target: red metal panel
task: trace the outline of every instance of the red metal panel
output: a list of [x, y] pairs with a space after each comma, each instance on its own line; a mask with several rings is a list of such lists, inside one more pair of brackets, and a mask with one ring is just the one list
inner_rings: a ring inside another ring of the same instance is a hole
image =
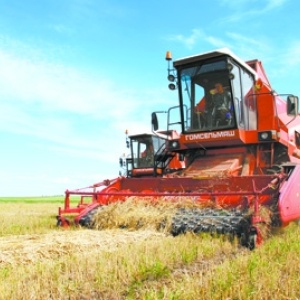
[[296, 165], [293, 171], [280, 190], [280, 198], [278, 203], [280, 216], [284, 226], [288, 224], [287, 223], [295, 220], [300, 219], [300, 165]]

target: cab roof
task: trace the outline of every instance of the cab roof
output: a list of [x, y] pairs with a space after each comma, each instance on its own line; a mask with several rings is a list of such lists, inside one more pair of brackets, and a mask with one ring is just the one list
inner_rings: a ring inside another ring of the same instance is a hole
[[196, 62], [200, 60], [204, 60], [225, 55], [230, 57], [234, 59], [238, 64], [242, 66], [250, 72], [256, 77], [257, 77], [257, 73], [244, 61], [242, 60], [227, 48], [223, 48], [219, 49], [203, 53], [175, 60], [173, 63], [174, 67], [180, 66], [180, 65], [192, 63]]

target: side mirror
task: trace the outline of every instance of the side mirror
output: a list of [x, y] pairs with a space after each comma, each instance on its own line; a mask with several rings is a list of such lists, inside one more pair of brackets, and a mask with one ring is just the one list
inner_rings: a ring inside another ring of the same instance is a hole
[[287, 113], [288, 115], [292, 115], [294, 116], [298, 115], [299, 109], [299, 100], [297, 96], [290, 95], [287, 99]]
[[154, 131], [157, 131], [159, 127], [158, 124], [158, 122], [157, 115], [154, 111], [151, 116], [151, 120], [152, 126]]

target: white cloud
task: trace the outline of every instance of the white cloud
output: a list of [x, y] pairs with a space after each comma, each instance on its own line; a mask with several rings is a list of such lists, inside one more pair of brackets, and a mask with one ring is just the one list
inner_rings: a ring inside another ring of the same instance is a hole
[[50, 24], [49, 23], [48, 28], [51, 30], [56, 32], [60, 34], [69, 35], [74, 34], [74, 30], [70, 27], [67, 26], [63, 24], [58, 24], [58, 23], [56, 24]]
[[255, 8], [255, 10], [265, 11], [274, 9], [283, 5], [290, 0], [221, 0], [220, 2], [222, 6], [228, 7], [232, 9], [233, 10], [238, 10], [240, 11], [245, 9], [245, 7], [250, 7]]
[[227, 38], [229, 38], [231, 45], [232, 50], [238, 53], [238, 55], [244, 57], [242, 58], [246, 60], [251, 59], [258, 59], [263, 60], [264, 58], [271, 49], [271, 43], [268, 43], [268, 39], [264, 36], [256, 35], [258, 36], [252, 37], [248, 37], [239, 33], [230, 31], [225, 33]]
[[172, 35], [167, 38], [169, 41], [173, 41], [178, 42], [184, 45], [186, 48], [191, 49], [195, 48], [196, 45], [197, 47], [199, 43], [203, 44], [207, 43], [212, 46], [218, 48], [226, 47], [228, 44], [222, 39], [218, 37], [206, 34], [204, 30], [197, 28], [193, 29], [192, 28], [192, 33], [189, 35], [178, 34], [176, 35]]
[[[20, 104], [33, 105], [37, 103], [47, 110], [62, 110], [82, 114], [90, 114], [100, 118], [104, 115], [99, 114], [99, 110], [105, 110], [107, 113], [114, 112], [111, 108], [111, 103], [117, 99], [127, 96], [126, 103], [132, 102], [130, 91], [118, 88], [109, 79], [101, 78], [92, 78], [82, 71], [60, 65], [47, 63], [39, 61], [32, 61], [0, 51], [0, 62], [1, 66], [0, 73], [0, 84], [2, 97], [5, 95], [19, 100]], [[130, 105], [124, 105], [123, 110], [130, 107]]]
[[267, 2], [265, 10], [268, 11], [268, 10], [272, 10], [276, 8], [280, 7], [287, 3], [290, 0], [269, 0], [265, 1]]
[[299, 64], [300, 64], [300, 40], [295, 40], [297, 41], [293, 41], [293, 42], [286, 52], [286, 54], [283, 61], [288, 65], [291, 66], [295, 66]]
[[206, 36], [205, 35], [204, 40], [214, 47], [220, 48], [224, 47], [228, 47], [228, 42], [226, 42], [222, 39], [218, 38], [214, 36]]
[[290, 0], [232, 0], [222, 0], [220, 5], [230, 8], [234, 13], [221, 19], [220, 21], [225, 24], [228, 22], [236, 22], [241, 21], [245, 22], [247, 20], [256, 16], [260, 16], [269, 12], [275, 9], [279, 8], [288, 2]]
[[[58, 64], [50, 63], [37, 59], [33, 59], [29, 60], [25, 58], [8, 51], [0, 50], [0, 91], [2, 111], [6, 110], [6, 119], [12, 121], [17, 120], [18, 124], [26, 122], [26, 118], [32, 118], [32, 113], [36, 112], [36, 119], [43, 118], [51, 113], [58, 118], [64, 113], [73, 114], [90, 117], [99, 120], [109, 121], [114, 119], [118, 122], [122, 122], [136, 110], [152, 105], [155, 98], [159, 99], [152, 91], [142, 90], [134, 90], [116, 83], [100, 74], [89, 74], [84, 71]], [[28, 120], [28, 124], [30, 123], [35, 124], [34, 120]], [[25, 115], [30, 114], [30, 117]]]
[[189, 48], [189, 49], [193, 48], [196, 43], [200, 40], [203, 35], [203, 32], [199, 29], [193, 29], [191, 34], [189, 36], [185, 36], [181, 34], [173, 35], [172, 34], [169, 38], [168, 36], [168, 40], [172, 41], [176, 41], [181, 43], [185, 45], [185, 47]]
[[220, 37], [208, 34], [203, 30], [197, 29], [193, 29], [191, 35], [185, 36], [181, 34], [171, 36], [170, 39], [184, 44], [188, 48], [192, 48], [200, 43], [205, 45], [209, 45], [213, 48], [219, 48], [228, 47], [234, 51], [238, 51], [246, 57], [254, 58], [258, 52], [265, 53], [269, 48], [266, 42], [266, 37], [255, 36], [254, 38], [250, 38], [243, 35], [239, 33], [230, 31], [224, 32], [224, 35], [221, 39]]
[[[89, 172], [94, 173], [92, 182], [105, 177], [110, 178], [118, 175], [118, 158], [125, 150], [125, 130], [128, 129], [130, 134], [150, 131], [150, 114], [154, 107], [161, 108], [161, 100], [168, 91], [155, 90], [150, 87], [140, 87], [134, 90], [113, 81], [99, 73], [90, 74], [85, 71], [42, 59], [43, 55], [29, 55], [30, 59], [21, 53], [19, 46], [16, 51], [2, 47], [0, 51], [0, 110], [2, 115], [0, 119], [0, 133], [11, 135], [11, 139], [17, 139], [22, 136], [28, 137], [27, 142], [31, 157], [20, 149], [18, 154], [36, 164], [34, 156], [45, 155], [51, 161], [53, 156], [57, 156], [61, 161], [65, 159], [74, 164], [78, 161], [91, 166]], [[86, 177], [86, 173], [81, 175], [80, 180], [75, 178], [72, 170], [65, 170], [56, 162], [58, 175], [50, 175], [48, 170], [47, 176], [59, 180], [63, 177], [70, 181], [70, 185], [76, 187], [79, 182], [89, 182], [91, 178]], [[46, 187], [48, 179], [40, 179]], [[29, 48], [30, 54], [36, 50]], [[98, 177], [94, 170], [99, 170]], [[85, 168], [82, 164], [81, 170]]]

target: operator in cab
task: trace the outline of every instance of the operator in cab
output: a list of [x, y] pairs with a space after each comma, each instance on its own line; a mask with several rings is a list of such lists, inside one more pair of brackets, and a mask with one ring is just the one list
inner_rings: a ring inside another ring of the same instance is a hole
[[141, 160], [140, 167], [153, 167], [154, 163], [154, 152], [153, 145], [154, 144], [150, 143], [146, 145], [146, 149], [141, 153]]
[[214, 126], [219, 126], [230, 125], [232, 120], [232, 113], [231, 115], [232, 107], [232, 100], [231, 93], [225, 90], [221, 83], [215, 83], [214, 88], [209, 91], [209, 99], [205, 98], [201, 99], [197, 105], [196, 104], [195, 110], [196, 114], [200, 115], [204, 125], [209, 127]]

